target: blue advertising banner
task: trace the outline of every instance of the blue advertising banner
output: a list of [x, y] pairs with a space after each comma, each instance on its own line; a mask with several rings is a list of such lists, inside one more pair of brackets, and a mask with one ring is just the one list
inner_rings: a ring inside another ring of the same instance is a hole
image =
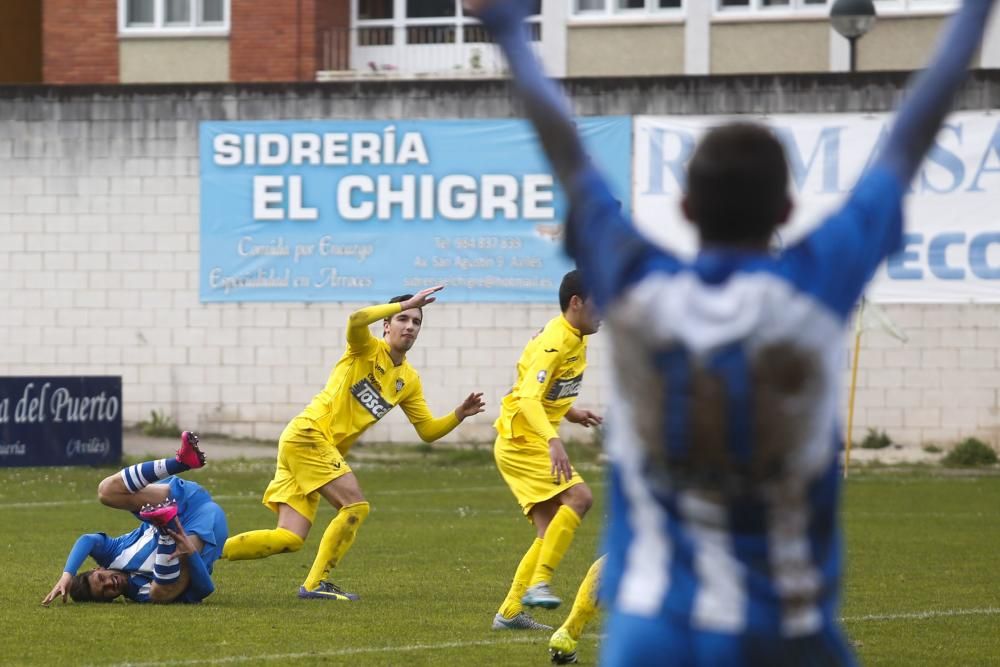
[[0, 377], [0, 467], [118, 464], [122, 456], [122, 386], [120, 376], [85, 376], [81, 377]]
[[[522, 120], [473, 120], [465, 121], [308, 121], [202, 122], [200, 128], [201, 240], [200, 300], [205, 301], [377, 301], [443, 283], [447, 301], [531, 302], [553, 300], [561, 276], [573, 266], [563, 253], [561, 240], [566, 203], [530, 126]], [[581, 118], [578, 125], [594, 161], [605, 170], [618, 197], [627, 204], [631, 188], [631, 119], [627, 117]]]

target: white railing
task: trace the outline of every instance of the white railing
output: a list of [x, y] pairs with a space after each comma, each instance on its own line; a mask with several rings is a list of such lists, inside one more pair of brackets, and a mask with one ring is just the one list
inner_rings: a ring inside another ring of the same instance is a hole
[[[320, 64], [316, 80], [335, 80], [349, 78], [442, 78], [495, 77], [505, 75], [505, 64], [498, 49], [490, 40], [480, 24], [413, 25], [407, 26], [379, 25], [327, 30], [321, 34]], [[536, 45], [540, 35], [540, 27], [534, 23], [532, 30]]]

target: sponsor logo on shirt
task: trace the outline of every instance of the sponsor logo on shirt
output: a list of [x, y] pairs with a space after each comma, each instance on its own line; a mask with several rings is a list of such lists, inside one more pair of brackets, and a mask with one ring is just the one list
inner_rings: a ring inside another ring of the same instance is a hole
[[544, 384], [546, 380], [547, 376], [547, 371], [545, 370], [541, 370], [537, 375], [537, 380], [540, 384]]
[[394, 406], [384, 399], [371, 383], [367, 377], [353, 385], [350, 390], [355, 399], [377, 420], [381, 419]]
[[374, 367], [377, 372], [381, 374], [385, 374], [385, 370], [376, 362], [375, 364], [374, 362]]
[[554, 401], [566, 398], [578, 396], [579, 394], [583, 378], [583, 374], [573, 377], [560, 379], [553, 382], [545, 398], [550, 401]]

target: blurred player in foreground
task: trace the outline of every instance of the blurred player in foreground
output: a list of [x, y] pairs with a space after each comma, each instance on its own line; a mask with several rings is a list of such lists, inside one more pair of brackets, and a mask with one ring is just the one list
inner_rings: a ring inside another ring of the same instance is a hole
[[[280, 438], [275, 476], [264, 492], [263, 503], [277, 515], [276, 529], [246, 532], [228, 539], [222, 557], [231, 560], [257, 559], [301, 549], [316, 516], [321, 495], [339, 511], [324, 532], [312, 567], [298, 591], [299, 599], [357, 600], [359, 596], [345, 591], [325, 579], [331, 569], [337, 565], [354, 542], [358, 529], [369, 514], [369, 505], [345, 457], [357, 437], [399, 404], [423, 441], [432, 442], [448, 434], [465, 419], [483, 411], [482, 393], [469, 394], [453, 412], [435, 419], [427, 406], [419, 376], [405, 357], [415, 343], [423, 322], [423, 307], [434, 302], [442, 285], [392, 299], [389, 303], [361, 309], [350, 315], [347, 328], [347, 349], [331, 372], [325, 387], [300, 414], [287, 425]], [[383, 320], [383, 338], [375, 338], [368, 329], [370, 324]]]
[[673, 663], [688, 665], [852, 665], [856, 661], [838, 623], [843, 549], [837, 511], [839, 492], [837, 410], [847, 322], [867, 283], [885, 257], [902, 248], [903, 198], [934, 138], [981, 42], [994, 0], [966, 0], [947, 28], [930, 67], [917, 77], [887, 138], [843, 206], [808, 235], [776, 255], [768, 252], [769, 239], [792, 212], [785, 152], [770, 130], [751, 123], [732, 123], [713, 129], [702, 139], [689, 164], [682, 210], [699, 232], [701, 251], [693, 261], [683, 260], [649, 242], [618, 209], [603, 177], [587, 158], [560, 90], [544, 76], [526, 40], [523, 19], [533, 4], [530, 0], [468, 0], [465, 5], [481, 18], [507, 56], [516, 87], [574, 210], [567, 231], [567, 245], [610, 329], [613, 364], [608, 452], [611, 459], [610, 510], [603, 589], [609, 612], [601, 663], [607, 666]]
[[[175, 458], [144, 462], [130, 466], [104, 479], [98, 487], [98, 499], [107, 506], [133, 512], [143, 523], [130, 533], [114, 538], [102, 533], [80, 535], [71, 551], [60, 579], [41, 604], [48, 606], [56, 597], [66, 601], [67, 595], [77, 602], [109, 602], [122, 595], [136, 602], [199, 602], [214, 591], [211, 575], [213, 563], [218, 559], [227, 536], [226, 518], [222, 510], [199, 484], [170, 476], [204, 466], [204, 454], [199, 450], [197, 434], [184, 432]], [[89, 555], [100, 567], [79, 574], [78, 570]], [[169, 477], [169, 482], [156, 483]]]
[[561, 281], [559, 297], [562, 314], [554, 318], [528, 342], [517, 365], [517, 378], [514, 387], [502, 400], [500, 415], [495, 424], [498, 435], [494, 447], [494, 456], [499, 470], [526, 515], [535, 526], [537, 536], [519, 564], [509, 591], [493, 621], [493, 629], [552, 629], [534, 620], [523, 610], [523, 606], [556, 608], [562, 602], [550, 589], [551, 578], [571, 543], [583, 517], [590, 508], [593, 500], [591, 490], [572, 467], [557, 430], [562, 419], [588, 427], [599, 425], [603, 419], [591, 411], [574, 409], [586, 366], [586, 336], [596, 333], [600, 324], [577, 271], [570, 271]]

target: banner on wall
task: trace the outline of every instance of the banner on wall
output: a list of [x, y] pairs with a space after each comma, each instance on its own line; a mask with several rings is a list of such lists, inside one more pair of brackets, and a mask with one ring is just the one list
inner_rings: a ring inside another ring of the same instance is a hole
[[[1000, 116], [983, 112], [963, 112], [950, 116], [925, 164], [915, 179], [906, 203], [907, 226], [904, 249], [882, 266], [868, 295], [875, 301], [905, 303], [1000, 302]], [[886, 138], [891, 114], [772, 115], [758, 120], [771, 126], [785, 145], [791, 169], [791, 186], [797, 208], [791, 223], [780, 231], [781, 243], [792, 243], [835, 211]], [[726, 117], [637, 117], [635, 122], [633, 210], [637, 225], [660, 244], [686, 256], [695, 251], [696, 238], [690, 225], [682, 219], [678, 206], [684, 182], [684, 169], [700, 136], [710, 127], [733, 119]]]
[[[553, 300], [562, 275], [573, 267], [562, 251], [562, 221], [567, 207], [529, 124], [520, 120], [474, 120], [466, 121], [318, 121], [202, 122], [200, 128], [201, 241], [200, 297], [202, 301], [383, 301], [397, 295], [445, 283], [447, 301], [529, 302]], [[583, 118], [578, 125], [590, 152], [613, 179], [612, 187], [625, 201], [631, 188], [631, 119], [626, 117]]]
[[0, 377], [0, 467], [118, 464], [122, 456], [122, 379], [116, 376], [44, 377]]

